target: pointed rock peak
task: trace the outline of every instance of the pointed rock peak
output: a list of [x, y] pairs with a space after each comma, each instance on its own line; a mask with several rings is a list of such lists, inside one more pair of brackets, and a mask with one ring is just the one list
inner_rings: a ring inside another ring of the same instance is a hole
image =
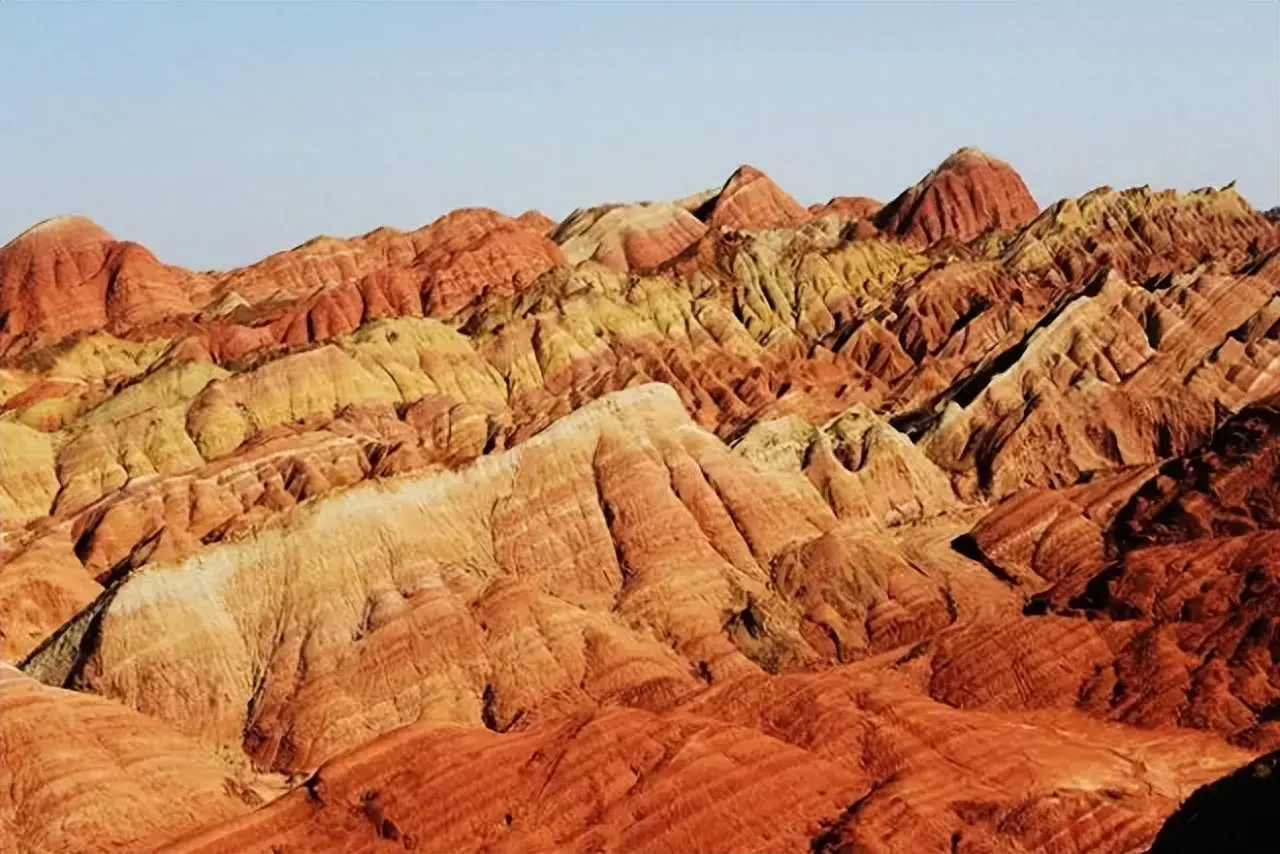
[[749, 165], [742, 165], [735, 170], [718, 193], [707, 200], [693, 214], [713, 228], [757, 230], [795, 226], [808, 221], [811, 217], [807, 210], [762, 172]]
[[759, 180], [769, 180], [767, 175], [760, 170], [748, 164], [742, 164], [734, 171], [726, 182], [722, 190], [727, 189], [736, 184]]
[[1018, 173], [1006, 163], [974, 147], [965, 147], [954, 152], [919, 182], [892, 201], [877, 215], [876, 222], [879, 227], [916, 245], [927, 246], [946, 239], [966, 242], [993, 228], [1009, 230], [1019, 228], [1034, 219], [1040, 209]]

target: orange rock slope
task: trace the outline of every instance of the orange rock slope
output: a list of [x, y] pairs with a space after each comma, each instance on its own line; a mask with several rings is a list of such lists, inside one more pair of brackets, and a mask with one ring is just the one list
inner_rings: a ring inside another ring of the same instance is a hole
[[1280, 495], [1280, 229], [1231, 190], [1100, 189], [1040, 210], [1009, 165], [964, 148], [887, 206], [849, 195], [807, 209], [755, 168], [742, 166], [720, 188], [683, 199], [585, 207], [559, 222], [465, 208], [409, 233], [383, 228], [349, 240], [322, 237], [239, 270], [186, 272], [78, 217], [48, 220], [0, 248], [0, 662], [0, 847], [4, 851], [362, 852], [510, 851], [1129, 852], [1143, 850], [1191, 791], [1277, 747]]

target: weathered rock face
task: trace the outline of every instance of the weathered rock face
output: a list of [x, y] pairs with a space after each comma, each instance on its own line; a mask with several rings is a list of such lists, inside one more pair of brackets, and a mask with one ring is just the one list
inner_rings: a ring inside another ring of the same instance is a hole
[[[1280, 605], [1277, 593], [1279, 531], [1280, 416], [1275, 398], [1247, 408], [1225, 423], [1200, 452], [1157, 466], [1147, 466], [1067, 490], [1030, 490], [1013, 496], [973, 529], [970, 548], [998, 573], [1017, 579], [1033, 593], [1027, 609], [1042, 626], [1027, 634], [1025, 645], [1069, 642], [1076, 651], [1070, 669], [1055, 661], [1057, 676], [1051, 686], [1042, 683], [1032, 705], [1076, 705], [1097, 715], [1147, 726], [1177, 725], [1216, 731], [1241, 744], [1270, 750], [1280, 743], [1275, 711], [1280, 702], [1280, 664], [1274, 652]], [[958, 637], [950, 649], [957, 655], [941, 665], [937, 689], [949, 696], [978, 705], [1024, 703], [1001, 686], [984, 687], [986, 666], [978, 660], [1011, 641], [990, 642]]]
[[978, 378], [960, 399], [953, 399], [923, 443], [929, 456], [956, 475], [957, 485], [964, 495], [982, 491], [998, 499], [1025, 485], [1072, 485], [1082, 473], [1148, 463], [1185, 452], [1204, 443], [1214, 428], [1218, 411], [1230, 411], [1280, 390], [1280, 342], [1269, 334], [1280, 313], [1280, 259], [1273, 258], [1253, 275], [1236, 275], [1213, 271], [1157, 283], [1152, 289], [1130, 286], [1112, 273], [1049, 317], [1012, 354], [1018, 359], [995, 376]]
[[876, 224], [886, 232], [899, 236], [916, 245], [929, 245], [948, 238], [966, 242], [991, 229], [1015, 230], [1031, 221], [1040, 210], [1020, 177], [1009, 165], [974, 148], [963, 148], [952, 154], [917, 184], [905, 191], [876, 214]]
[[1192, 789], [1280, 744], [1276, 589], [1280, 450], [1280, 231], [1229, 188], [1188, 193], [1101, 189], [1038, 212], [1013, 171], [981, 154], [964, 150], [886, 208], [856, 196], [805, 209], [760, 172], [744, 166], [721, 187], [680, 200], [586, 207], [562, 221], [463, 208], [415, 231], [317, 239], [237, 271], [195, 273], [170, 267], [82, 219], [53, 221], [0, 250], [0, 654], [23, 669], [0, 672], [0, 851], [588, 850], [1078, 852], [1141, 850]]
[[53, 343], [78, 333], [106, 331], [118, 336], [166, 336], [186, 327], [215, 332], [219, 344], [233, 338], [229, 357], [276, 343], [303, 344], [350, 332], [366, 320], [411, 314], [448, 317], [485, 295], [508, 296], [524, 288], [545, 271], [564, 262], [562, 253], [546, 234], [546, 224], [537, 218], [511, 219], [488, 209], [461, 209], [411, 233], [384, 228], [350, 240], [321, 237], [247, 267], [225, 273], [195, 273], [163, 265], [138, 244], [117, 241], [87, 218], [65, 217], [42, 222], [0, 249], [0, 353]]
[[660, 714], [630, 709], [593, 709], [502, 735], [475, 728], [418, 724], [389, 734], [320, 769], [304, 786], [250, 816], [188, 836], [165, 852], [306, 852], [327, 844], [352, 852], [391, 850], [390, 844], [453, 851], [805, 851], [1128, 852], [1150, 839], [1163, 815], [1200, 780], [1228, 767], [1243, 754], [1192, 736], [1146, 735], [1134, 741], [1126, 731], [1070, 715], [1031, 717], [958, 712], [856, 671], [841, 669], [819, 675], [746, 677], [707, 691], [699, 699]]

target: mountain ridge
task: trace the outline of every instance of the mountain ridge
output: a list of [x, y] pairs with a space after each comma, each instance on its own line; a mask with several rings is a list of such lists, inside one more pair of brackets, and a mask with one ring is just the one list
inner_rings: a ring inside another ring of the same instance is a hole
[[[352, 238], [319, 237], [232, 271], [184, 271], [76, 216], [45, 221], [0, 248], [0, 662], [0, 728], [0, 848], [18, 850], [322, 851], [448, 850], [1126, 852], [1144, 849], [1191, 792], [1280, 744], [1275, 470], [1280, 386], [1280, 228], [1232, 190], [1101, 189], [1040, 209], [1009, 165], [966, 147], [886, 205], [852, 194], [807, 209], [756, 168], [741, 166], [720, 187], [681, 199], [581, 207], [563, 220], [464, 207], [410, 232], [381, 227]], [[83, 754], [83, 768], [41, 759]]]

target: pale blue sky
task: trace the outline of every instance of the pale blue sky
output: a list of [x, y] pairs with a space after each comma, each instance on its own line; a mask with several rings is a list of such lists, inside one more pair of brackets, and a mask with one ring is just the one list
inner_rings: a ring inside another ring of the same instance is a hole
[[515, 214], [534, 206], [559, 219], [575, 207], [611, 200], [678, 197], [721, 182], [739, 162], [756, 164], [806, 204], [844, 193], [889, 199], [960, 145], [976, 145], [1016, 166], [1042, 205], [1102, 184], [1191, 188], [1235, 180], [1256, 208], [1280, 204], [1280, 3], [1209, 3], [508, 3], [0, 3], [0, 243], [42, 217], [73, 212], [88, 214], [118, 236], [147, 244], [168, 262], [203, 268], [242, 264], [320, 233], [353, 235], [383, 224], [414, 228], [459, 205], [487, 205]]

